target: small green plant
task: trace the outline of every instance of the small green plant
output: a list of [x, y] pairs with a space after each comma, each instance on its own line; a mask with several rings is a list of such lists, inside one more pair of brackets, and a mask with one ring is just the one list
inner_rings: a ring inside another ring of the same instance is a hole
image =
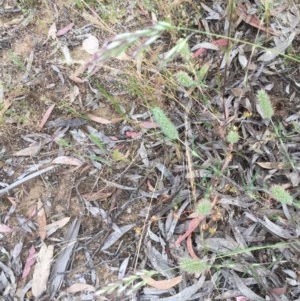
[[238, 142], [239, 138], [239, 134], [236, 132], [238, 131], [230, 130], [229, 133], [228, 133], [226, 138], [229, 143], [233, 144]]
[[196, 72], [196, 74], [199, 82], [200, 80], [201, 84], [205, 79], [209, 70], [210, 65], [211, 64], [207, 63], [205, 64], [201, 67], [199, 71]]
[[270, 119], [273, 117], [274, 113], [273, 107], [269, 98], [268, 94], [263, 90], [259, 90], [257, 93], [257, 97], [258, 101], [257, 109], [262, 118], [266, 119]]
[[193, 80], [191, 76], [189, 76], [186, 72], [182, 71], [180, 71], [176, 73], [175, 76], [180, 85], [181, 85], [186, 88], [188, 88], [194, 85], [195, 85], [195, 81]]
[[91, 133], [90, 135], [89, 133], [89, 138], [97, 147], [103, 151], [105, 150], [103, 143], [97, 136]]
[[120, 162], [118, 161], [128, 162], [128, 158], [117, 149], [116, 149], [112, 151], [111, 156], [114, 162]]
[[71, 148], [72, 146], [72, 144], [67, 140], [63, 138], [60, 139], [55, 142], [60, 146], [64, 148]]
[[195, 210], [198, 215], [201, 216], [206, 216], [210, 214], [212, 207], [212, 206], [211, 202], [207, 199], [202, 199], [196, 206]]
[[23, 61], [21, 60], [20, 56], [16, 55], [14, 52], [10, 51], [9, 54], [9, 56], [12, 62], [19, 68], [23, 71], [27, 70], [26, 69], [26, 67]]
[[278, 185], [274, 185], [273, 187], [272, 185], [270, 192], [271, 192], [271, 196], [275, 199], [283, 204], [287, 204], [289, 205], [293, 204], [293, 198], [282, 186]]
[[267, 0], [262, 0], [261, 2], [264, 8], [264, 19], [265, 19], [267, 24], [269, 24], [270, 14], [271, 16], [271, 11], [273, 8], [273, 3], [274, 5], [273, 1]]
[[260, 90], [257, 94], [258, 103], [257, 105], [257, 109], [262, 118], [269, 120], [272, 125], [283, 151], [291, 166], [294, 170], [296, 169], [294, 164], [292, 161], [284, 144], [281, 136], [277, 126], [275, 126], [274, 121], [273, 123], [272, 118], [274, 114], [274, 110], [272, 104], [268, 95], [264, 90]]
[[177, 130], [175, 126], [172, 122], [166, 115], [159, 107], [153, 107], [152, 110], [154, 120], [159, 124], [164, 135], [171, 140], [175, 140], [179, 138], [179, 135]]

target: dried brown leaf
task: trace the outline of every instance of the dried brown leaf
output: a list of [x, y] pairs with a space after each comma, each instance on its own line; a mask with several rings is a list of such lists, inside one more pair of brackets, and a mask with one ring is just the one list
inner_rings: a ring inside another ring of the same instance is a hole
[[284, 169], [288, 169], [290, 168], [290, 164], [287, 162], [255, 162], [261, 167], [267, 169], [277, 169], [279, 170]]
[[46, 291], [47, 287], [48, 278], [50, 273], [50, 269], [53, 258], [54, 245], [50, 245], [48, 246], [44, 243], [43, 242], [37, 258], [37, 262], [34, 270], [32, 282], [32, 292], [33, 296], [37, 298], [43, 294]]
[[177, 294], [176, 295], [164, 298], [160, 298], [159, 300], [164, 301], [186, 301], [191, 300], [193, 295], [203, 286], [205, 280], [205, 276], [203, 275], [202, 275], [198, 282], [197, 282], [191, 286], [187, 287], [182, 290]]
[[55, 22], [50, 26], [48, 33], [48, 39], [51, 38], [54, 40], [56, 37], [57, 30]]
[[88, 193], [81, 196], [86, 200], [91, 202], [94, 201], [102, 201], [106, 199], [111, 196], [113, 192], [107, 192], [107, 193], [105, 192], [100, 191], [93, 193]]
[[49, 118], [49, 117], [51, 114], [55, 106], [55, 104], [52, 104], [47, 110], [42, 119], [39, 126], [40, 128], [44, 128], [43, 127]]
[[91, 114], [87, 114], [87, 117], [91, 119], [89, 120], [91, 120], [98, 123], [103, 124], [110, 124], [113, 122], [111, 121], [101, 117], [96, 116]]
[[65, 34], [73, 28], [74, 24], [75, 23], [71, 23], [66, 26], [57, 31], [56, 35], [57, 37], [61, 36]]
[[278, 288], [273, 288], [271, 291], [272, 293], [279, 296], [280, 295], [282, 295], [286, 293], [287, 291], [287, 287], [276, 287]]
[[0, 233], [10, 233], [14, 230], [8, 226], [4, 224], [0, 224]]
[[34, 144], [26, 148], [21, 150], [14, 153], [13, 156], [31, 156], [29, 157], [36, 156], [38, 154], [41, 148], [41, 144], [39, 143], [34, 143]]
[[171, 288], [175, 286], [181, 282], [182, 280], [182, 276], [179, 276], [171, 279], [165, 280], [154, 280], [154, 279], [150, 277], [142, 276], [142, 279], [146, 281], [148, 285], [160, 290], [166, 290]]
[[47, 224], [45, 212], [43, 204], [40, 200], [38, 200], [37, 207], [37, 217], [38, 229], [39, 235], [42, 241], [43, 240], [46, 238], [46, 224]]
[[61, 156], [56, 158], [52, 161], [52, 163], [59, 164], [73, 165], [78, 166], [80, 166], [84, 163], [78, 159], [73, 157]]
[[69, 222], [70, 218], [71, 217], [66, 217], [64, 218], [63, 218], [50, 224], [46, 225], [45, 229], [47, 233], [47, 237], [48, 237], [59, 229], [63, 227]]
[[95, 291], [95, 287], [91, 285], [84, 283], [75, 283], [66, 289], [66, 292], [71, 294], [74, 293], [85, 291], [93, 292]]
[[143, 121], [145, 122], [140, 122], [139, 124], [142, 128], [147, 129], [154, 129], [159, 127], [159, 125], [157, 123], [149, 121]]
[[200, 259], [195, 253], [193, 247], [192, 237], [190, 234], [187, 239], [187, 245], [188, 251], [192, 258], [195, 259], [199, 260]]

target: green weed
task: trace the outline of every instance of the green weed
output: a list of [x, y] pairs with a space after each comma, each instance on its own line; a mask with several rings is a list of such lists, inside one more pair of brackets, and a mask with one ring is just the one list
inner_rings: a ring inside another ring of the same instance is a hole
[[272, 197], [283, 204], [287, 204], [289, 205], [293, 204], [293, 198], [282, 186], [278, 185], [275, 185], [271, 187], [270, 192]]
[[239, 138], [239, 134], [236, 132], [238, 131], [230, 130], [229, 133], [228, 133], [226, 138], [229, 143], [234, 144], [238, 142], [240, 137]]

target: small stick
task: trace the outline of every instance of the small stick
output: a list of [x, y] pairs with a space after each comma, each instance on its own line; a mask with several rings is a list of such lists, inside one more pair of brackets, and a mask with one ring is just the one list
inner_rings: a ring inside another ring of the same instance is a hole
[[1, 197], [6, 194], [11, 190], [19, 186], [32, 179], [56, 168], [56, 166], [50, 166], [48, 167], [33, 173], [19, 180], [18, 180], [10, 185], [1, 190], [0, 191], [0, 197]]

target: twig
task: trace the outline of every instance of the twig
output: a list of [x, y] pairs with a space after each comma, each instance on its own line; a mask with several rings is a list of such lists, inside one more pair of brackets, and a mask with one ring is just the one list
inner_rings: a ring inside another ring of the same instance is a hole
[[48, 167], [33, 173], [19, 180], [18, 180], [10, 185], [1, 190], [0, 191], [0, 197], [1, 197], [6, 194], [11, 190], [21, 185], [30, 180], [39, 176], [56, 168], [56, 166], [50, 166]]

